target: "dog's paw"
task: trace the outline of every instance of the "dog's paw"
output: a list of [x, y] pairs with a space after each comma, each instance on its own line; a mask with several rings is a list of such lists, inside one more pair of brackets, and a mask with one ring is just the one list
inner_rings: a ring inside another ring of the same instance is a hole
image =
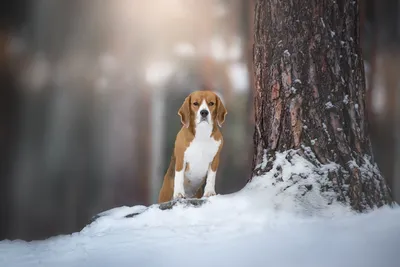
[[204, 195], [202, 196], [204, 197], [208, 197], [215, 196], [216, 195], [215, 191], [205, 191]]
[[176, 193], [174, 193], [173, 198], [174, 199], [182, 199], [186, 198], [185, 194], [180, 192]]

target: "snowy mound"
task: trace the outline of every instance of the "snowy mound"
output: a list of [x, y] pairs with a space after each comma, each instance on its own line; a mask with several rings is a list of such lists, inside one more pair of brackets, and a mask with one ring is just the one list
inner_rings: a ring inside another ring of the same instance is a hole
[[[400, 261], [398, 250], [400, 246], [400, 207], [376, 209], [368, 214], [356, 215], [345, 206], [320, 193], [320, 179], [326, 175], [301, 158], [294, 155], [288, 161], [287, 154], [277, 155], [272, 171], [263, 176], [256, 178], [242, 190], [234, 194], [212, 197], [199, 207], [192, 207], [181, 204], [176, 205], [171, 209], [161, 211], [157, 205], [149, 207], [140, 206], [116, 208], [103, 213], [92, 223], [78, 233], [35, 242], [9, 241], [0, 242], [0, 266], [69, 266], [95, 267], [105, 266], [176, 267], [185, 266], [221, 266], [286, 267], [290, 266], [355, 267], [397, 266]], [[278, 177], [280, 183], [275, 182]]]
[[[264, 207], [268, 209], [281, 210], [301, 216], [313, 216], [332, 217], [338, 215], [355, 214], [349, 207], [336, 200], [337, 196], [332, 190], [325, 188], [333, 188], [328, 178], [329, 172], [334, 171], [339, 167], [334, 163], [316, 166], [301, 156], [294, 150], [290, 150], [285, 152], [276, 154], [271, 170], [265, 174], [261, 176], [253, 178], [252, 182], [247, 185], [239, 194], [250, 195], [255, 202], [261, 202]], [[256, 169], [265, 169], [268, 161], [265, 157], [263, 163], [256, 167]], [[314, 157], [310, 150], [307, 156]]]

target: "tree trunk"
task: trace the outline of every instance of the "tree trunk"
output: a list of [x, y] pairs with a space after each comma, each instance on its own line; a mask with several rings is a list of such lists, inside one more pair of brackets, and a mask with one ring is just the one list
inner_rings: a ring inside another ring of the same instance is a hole
[[348, 0], [292, 1], [258, 0], [255, 7], [254, 49], [253, 54], [255, 78], [255, 121], [253, 170], [253, 176], [260, 176], [271, 170], [277, 153], [293, 149], [316, 167], [322, 169], [325, 164], [336, 163], [337, 168], [328, 171], [327, 180], [319, 187], [321, 192], [331, 192], [338, 201], [348, 204], [356, 211], [361, 211], [391, 203], [392, 199], [390, 191], [385, 180], [374, 162], [367, 125], [365, 106], [365, 86], [364, 67], [360, 48], [359, 27], [359, 1]]

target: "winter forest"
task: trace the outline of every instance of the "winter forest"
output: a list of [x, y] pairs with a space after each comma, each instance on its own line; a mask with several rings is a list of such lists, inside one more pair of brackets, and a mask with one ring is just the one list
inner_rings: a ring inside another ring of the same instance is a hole
[[[400, 0], [299, 0], [287, 1], [265, 0], [6, 0], [0, 5], [0, 266], [187, 266], [190, 261], [191, 266], [312, 266], [393, 267], [400, 266], [400, 211], [398, 204], [400, 196]], [[228, 111], [221, 131], [223, 142], [215, 184], [216, 196], [157, 202], [178, 133], [183, 126], [178, 111], [189, 94], [199, 90], [216, 92]]]

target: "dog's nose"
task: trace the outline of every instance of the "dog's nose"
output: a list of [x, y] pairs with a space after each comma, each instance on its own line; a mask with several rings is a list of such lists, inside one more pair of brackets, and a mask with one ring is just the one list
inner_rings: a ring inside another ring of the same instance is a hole
[[202, 110], [201, 109], [200, 114], [203, 118], [207, 116], [209, 113], [207, 110]]

